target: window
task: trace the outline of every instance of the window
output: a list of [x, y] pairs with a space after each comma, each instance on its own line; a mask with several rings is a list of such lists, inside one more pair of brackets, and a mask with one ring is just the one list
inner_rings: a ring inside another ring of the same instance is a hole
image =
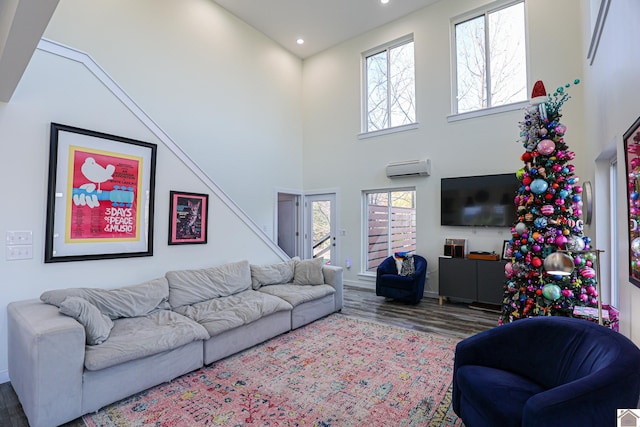
[[399, 190], [364, 192], [365, 229], [364, 256], [366, 260], [365, 271], [374, 272], [379, 264], [386, 258], [396, 252], [405, 251], [415, 251], [416, 247], [416, 193], [414, 189], [403, 189]]
[[363, 132], [372, 132], [415, 123], [415, 83], [414, 60], [414, 47], [413, 36], [393, 42], [386, 46], [375, 49], [364, 54], [365, 82], [365, 108]]
[[497, 9], [490, 9], [454, 24], [456, 83], [454, 109], [457, 114], [504, 105], [527, 100], [527, 75], [524, 2], [520, 1]]

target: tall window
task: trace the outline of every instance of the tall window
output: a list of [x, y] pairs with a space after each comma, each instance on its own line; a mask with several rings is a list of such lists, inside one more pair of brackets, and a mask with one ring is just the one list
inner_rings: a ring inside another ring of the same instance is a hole
[[366, 113], [364, 131], [370, 132], [415, 123], [415, 89], [414, 44], [412, 36], [392, 43], [387, 46], [378, 48], [364, 54], [365, 61], [366, 103], [365, 109]]
[[374, 272], [379, 264], [387, 257], [396, 252], [407, 251], [416, 251], [416, 190], [403, 189], [401, 190], [364, 192], [365, 216], [365, 238], [364, 247], [366, 263], [366, 271]]
[[527, 76], [524, 1], [519, 1], [497, 9], [487, 10], [483, 13], [455, 24], [454, 32], [455, 42], [456, 92], [455, 113], [461, 113], [523, 101], [527, 99]]

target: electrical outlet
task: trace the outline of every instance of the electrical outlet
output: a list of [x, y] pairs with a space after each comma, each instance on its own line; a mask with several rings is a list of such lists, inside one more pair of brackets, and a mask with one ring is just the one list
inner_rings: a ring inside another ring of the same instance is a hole
[[14, 260], [33, 259], [33, 245], [7, 245], [6, 248], [6, 260]]

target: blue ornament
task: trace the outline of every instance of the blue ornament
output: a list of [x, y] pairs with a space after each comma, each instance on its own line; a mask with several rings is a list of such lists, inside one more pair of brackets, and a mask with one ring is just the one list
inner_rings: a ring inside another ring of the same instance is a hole
[[535, 194], [540, 194], [544, 192], [548, 189], [548, 183], [543, 179], [536, 179], [531, 182], [530, 187], [531, 191]]
[[632, 200], [637, 200], [640, 196], [640, 194], [639, 193], [634, 191], [635, 192], [632, 192], [630, 196]]
[[569, 173], [569, 169], [567, 167], [563, 167], [561, 171], [564, 175], [565, 174]]
[[554, 284], [546, 284], [542, 289], [542, 293], [545, 298], [549, 300], [554, 301], [561, 297], [561, 289], [558, 285]]
[[559, 191], [558, 196], [559, 198], [564, 199], [567, 197], [568, 197], [569, 193], [566, 189], [563, 189]]
[[572, 197], [573, 202], [577, 202], [576, 203], [581, 201], [582, 200], [580, 195], [576, 194]]
[[534, 220], [534, 226], [537, 228], [544, 228], [547, 226], [548, 222], [547, 218], [545, 217], [539, 217]]

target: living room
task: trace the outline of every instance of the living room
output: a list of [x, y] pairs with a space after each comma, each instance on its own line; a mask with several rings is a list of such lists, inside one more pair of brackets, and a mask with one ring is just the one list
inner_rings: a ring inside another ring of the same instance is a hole
[[[503, 241], [511, 238], [509, 229], [460, 228], [441, 227], [438, 202], [441, 178], [514, 172], [522, 167], [518, 122], [523, 119], [521, 109], [459, 120], [452, 117], [450, 21], [491, 2], [472, 0], [444, 0], [303, 60], [208, 0], [136, 2], [60, 0], [42, 36], [47, 40], [36, 50], [9, 101], [0, 103], [1, 168], [5, 206], [0, 217], [1, 229], [33, 231], [33, 259], [2, 261], [4, 289], [0, 296], [1, 319], [6, 319], [6, 305], [12, 301], [35, 298], [49, 289], [86, 286], [108, 288], [147, 281], [172, 269], [200, 268], [245, 259], [262, 265], [283, 259], [273, 240], [277, 189], [303, 193], [330, 191], [337, 194], [340, 259], [346, 284], [372, 287], [372, 279], [362, 272], [362, 191], [414, 187], [417, 201], [417, 252], [429, 260], [427, 295], [438, 296], [438, 262], [446, 237], [467, 238], [470, 250], [501, 252]], [[570, 88], [571, 99], [562, 110], [567, 142], [576, 153], [576, 176], [594, 183], [594, 220], [585, 230], [599, 248], [611, 254], [611, 223], [619, 238], [617, 265], [605, 255], [602, 268], [605, 277], [617, 277], [621, 333], [640, 343], [638, 312], [633, 310], [640, 292], [629, 280], [625, 175], [622, 136], [640, 114], [636, 105], [640, 89], [634, 80], [640, 60], [634, 53], [640, 34], [633, 20], [640, 12], [635, 0], [611, 2], [594, 62], [587, 59], [597, 2], [539, 0], [526, 2], [529, 86], [542, 79], [549, 90], [579, 78], [582, 84]], [[50, 123], [55, 122], [158, 144], [153, 256], [65, 263], [44, 263]], [[412, 33], [415, 40], [417, 129], [361, 139], [361, 53]], [[173, 190], [210, 194], [209, 237], [206, 245], [168, 246], [169, 192]], [[398, 180], [387, 179], [384, 168], [389, 162], [431, 158], [431, 176]], [[617, 215], [609, 217], [609, 162], [618, 159]], [[6, 343], [0, 352], [0, 382], [9, 381]], [[7, 343], [6, 321], [0, 321], [0, 342]]]

